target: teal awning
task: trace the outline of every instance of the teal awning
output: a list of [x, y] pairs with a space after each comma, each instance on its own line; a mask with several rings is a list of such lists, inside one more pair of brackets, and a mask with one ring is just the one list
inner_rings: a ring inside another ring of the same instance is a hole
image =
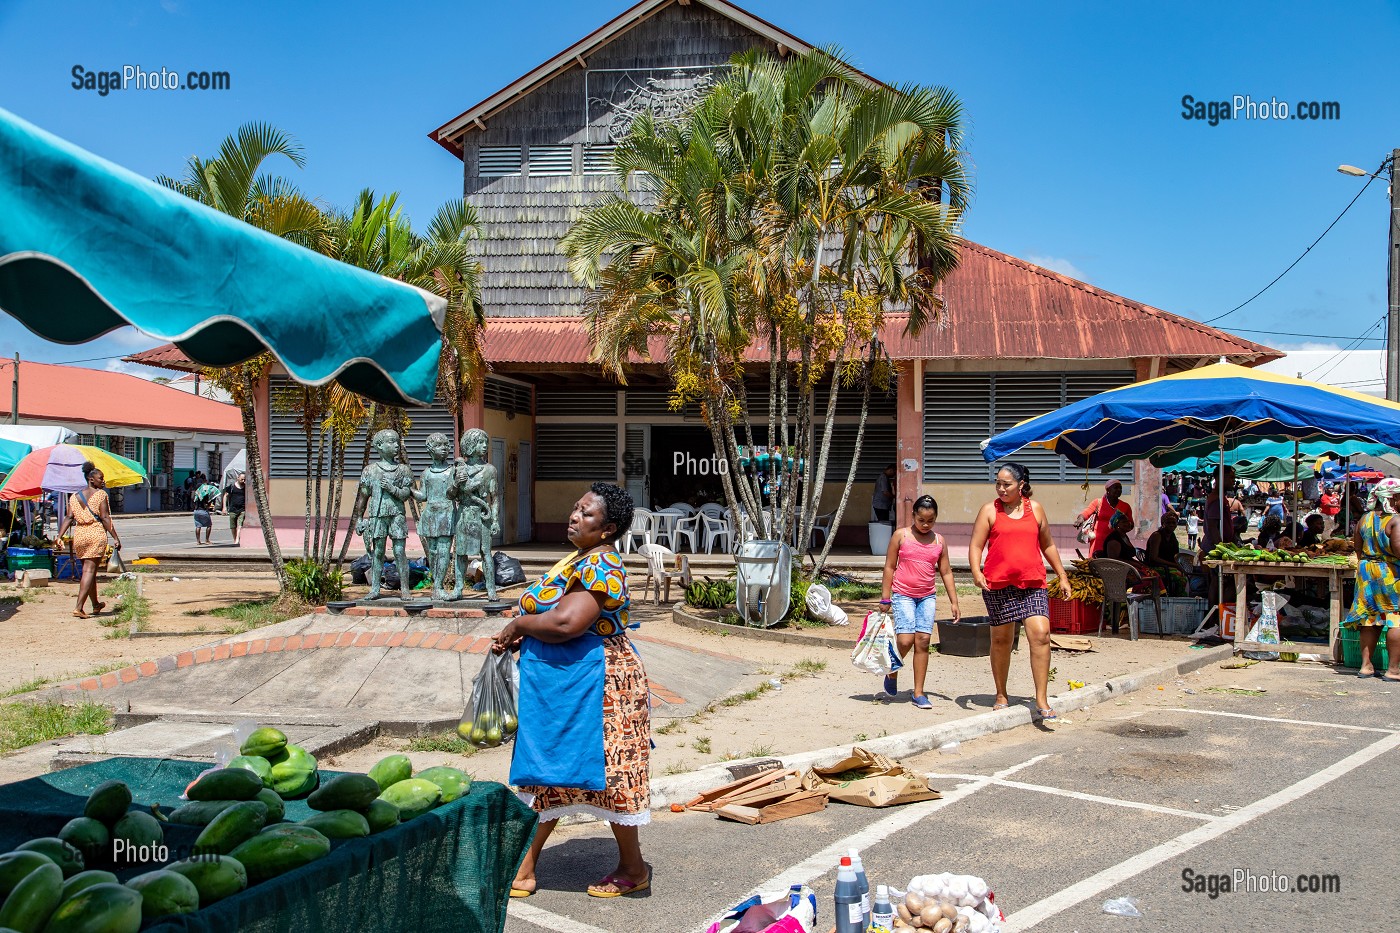
[[207, 207], [66, 142], [0, 109], [0, 307], [41, 337], [64, 344], [83, 343], [129, 323], [148, 335], [175, 343], [192, 361], [211, 367], [229, 366], [269, 350], [297, 381], [314, 385], [334, 381], [370, 399], [397, 405], [427, 404], [435, 393], [445, 301], [426, 292], [322, 256]]

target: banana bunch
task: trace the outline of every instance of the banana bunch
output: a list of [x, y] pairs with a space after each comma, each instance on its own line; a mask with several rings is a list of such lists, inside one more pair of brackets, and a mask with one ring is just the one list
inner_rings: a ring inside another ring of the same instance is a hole
[[1065, 582], [1056, 577], [1051, 577], [1047, 585], [1050, 596], [1061, 599], [1078, 600], [1091, 603], [1102, 603], [1104, 599], [1103, 581], [1100, 577], [1075, 566], [1067, 570]]
[[691, 607], [709, 609], [723, 609], [734, 605], [736, 597], [736, 590], [734, 582], [726, 579], [718, 580], [704, 578], [690, 582], [685, 591], [685, 603]]

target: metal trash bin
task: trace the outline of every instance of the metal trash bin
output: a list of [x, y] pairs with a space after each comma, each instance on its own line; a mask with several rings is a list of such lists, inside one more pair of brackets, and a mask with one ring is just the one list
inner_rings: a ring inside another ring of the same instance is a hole
[[742, 544], [736, 554], [736, 609], [746, 625], [768, 628], [778, 624], [788, 612], [790, 600], [792, 549], [783, 542], [771, 540], [751, 540]]

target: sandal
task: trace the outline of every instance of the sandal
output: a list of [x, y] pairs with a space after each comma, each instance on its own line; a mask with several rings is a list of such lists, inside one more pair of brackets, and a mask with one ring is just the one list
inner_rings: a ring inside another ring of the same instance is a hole
[[106, 604], [103, 602], [97, 602], [92, 614], [94, 615], [101, 614], [106, 608]]
[[992, 709], [993, 711], [1009, 709], [1009, 701], [998, 701], [993, 704]]
[[1056, 711], [1051, 708], [1036, 708], [1036, 717], [1040, 722], [1054, 721], [1058, 719]]
[[524, 889], [511, 886], [509, 893], [509, 897], [515, 899], [528, 898], [537, 892], [533, 889]]
[[90, 617], [86, 613], [80, 610], [72, 611], [72, 616], [79, 619], [87, 619]]
[[[628, 879], [615, 873], [611, 874], [587, 889], [587, 894], [592, 897], [601, 898], [613, 898], [632, 894], [649, 889], [651, 882], [651, 871], [644, 880], [634, 883]], [[608, 885], [615, 887], [616, 891], [604, 891], [599, 889]]]

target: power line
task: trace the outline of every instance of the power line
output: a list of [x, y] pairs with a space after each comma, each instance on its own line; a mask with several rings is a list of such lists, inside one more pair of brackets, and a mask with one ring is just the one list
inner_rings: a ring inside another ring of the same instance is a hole
[[1286, 268], [1277, 276], [1252, 296], [1227, 312], [1202, 322], [1206, 324], [1210, 324], [1220, 320], [1243, 308], [1268, 290], [1301, 261], [1330, 231], [1356, 202], [1367, 189], [1376, 176], [1372, 175], [1356, 195], [1318, 237]]
[[1386, 337], [1369, 337], [1359, 338], [1342, 335], [1329, 335], [1291, 332], [1282, 332], [1270, 329], [1261, 329], [1239, 328], [1230, 328], [1237, 333], [1254, 333], [1271, 334], [1281, 336], [1288, 336], [1335, 340], [1356, 340], [1385, 341]]
[[1304, 374], [1304, 378], [1311, 378], [1313, 374], [1326, 367], [1331, 363], [1330, 367], [1313, 381], [1319, 381], [1324, 378], [1342, 362], [1345, 353], [1353, 349], [1362, 340], [1366, 339], [1370, 332], [1387, 323], [1388, 315], [1380, 318], [1370, 327], [1359, 336], [1337, 351], [1315, 367]]

